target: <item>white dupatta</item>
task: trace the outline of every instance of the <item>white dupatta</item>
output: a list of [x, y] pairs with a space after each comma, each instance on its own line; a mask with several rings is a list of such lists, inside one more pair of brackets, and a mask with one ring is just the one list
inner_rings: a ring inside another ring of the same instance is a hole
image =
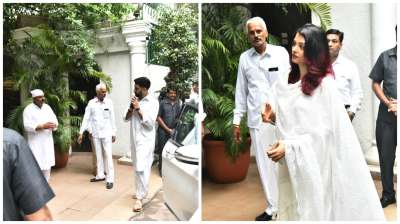
[[379, 198], [366, 163], [358, 140], [344, 106], [339, 100], [337, 90], [332, 77], [326, 77], [318, 88], [314, 90], [312, 96], [306, 96], [301, 91], [300, 82], [288, 85], [286, 80], [279, 80], [273, 88], [276, 98], [272, 103], [273, 109], [276, 113], [276, 125], [285, 144], [285, 157], [279, 161], [279, 203], [278, 220], [385, 220], [383, 210], [380, 204]]

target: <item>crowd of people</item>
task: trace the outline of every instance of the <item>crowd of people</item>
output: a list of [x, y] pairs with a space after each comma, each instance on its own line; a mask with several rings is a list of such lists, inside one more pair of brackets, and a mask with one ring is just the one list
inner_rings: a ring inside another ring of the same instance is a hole
[[[26, 135], [26, 141], [17, 132], [4, 128], [3, 164], [4, 172], [3, 180], [5, 189], [4, 198], [4, 220], [52, 220], [51, 212], [45, 204], [55, 196], [49, 185], [51, 167], [55, 166], [53, 132], [57, 130], [58, 124], [57, 118], [49, 105], [45, 103], [45, 93], [39, 89], [31, 90], [32, 102], [23, 111], [23, 122]], [[134, 79], [134, 95], [131, 99], [130, 104], [123, 116], [123, 120], [131, 122], [133, 146], [131, 150], [132, 164], [134, 168], [135, 202], [132, 211], [137, 212], [142, 211], [144, 200], [148, 193], [151, 169], [153, 162], [154, 151], [158, 155], [160, 164], [162, 160], [161, 156], [163, 147], [173, 132], [183, 103], [177, 98], [176, 89], [168, 88], [166, 98], [159, 102], [149, 91], [151, 84], [150, 80], [144, 76]], [[92, 182], [105, 181], [106, 189], [112, 189], [114, 185], [115, 174], [112, 156], [112, 144], [116, 141], [117, 131], [113, 103], [111, 99], [107, 97], [107, 86], [103, 83], [96, 85], [96, 96], [88, 102], [82, 121], [77, 142], [81, 144], [84, 137], [84, 132], [88, 131], [95, 162], [95, 168], [94, 177], [88, 181]], [[194, 83], [192, 97], [198, 96], [197, 83]], [[158, 136], [158, 145], [156, 149], [156, 136]], [[158, 123], [158, 135], [156, 133]], [[23, 172], [29, 170], [29, 174]]]
[[[268, 33], [267, 26], [261, 17], [253, 17], [246, 22], [247, 35], [252, 46], [240, 56], [237, 78], [233, 124], [235, 141], [240, 142], [240, 123], [243, 116], [247, 113], [247, 121], [267, 207], [255, 220], [259, 221], [282, 220], [385, 220], [382, 208], [396, 202], [393, 180], [393, 170], [397, 140], [397, 46], [382, 53], [375, 64], [369, 76], [372, 81], [372, 89], [380, 101], [378, 117], [376, 121], [376, 139], [380, 163], [383, 191], [380, 200], [351, 122], [361, 108], [363, 96], [358, 68], [354, 62], [340, 54], [345, 33], [337, 29], [331, 29], [325, 32], [318, 26], [306, 24], [296, 30], [289, 56], [285, 48], [267, 43]], [[51, 213], [45, 204], [55, 196], [48, 183], [51, 169], [54, 164], [54, 151], [53, 132], [57, 130], [58, 120], [51, 108], [45, 102], [44, 92], [39, 89], [31, 90], [33, 102], [26, 107], [23, 113], [23, 122], [27, 140], [14, 131], [4, 128], [3, 159], [3, 220], [52, 220]], [[144, 76], [134, 80], [134, 94], [123, 116], [124, 120], [131, 123], [133, 145], [131, 152], [134, 169], [135, 201], [133, 211], [141, 211], [148, 192], [151, 168], [155, 152], [158, 156], [160, 173], [162, 164], [161, 156], [164, 146], [173, 133], [182, 104], [175, 88], [168, 88], [165, 99], [159, 101], [148, 92], [152, 82]], [[112, 157], [112, 145], [117, 139], [113, 102], [107, 96], [107, 86], [101, 83], [96, 86], [96, 96], [87, 103], [77, 142], [82, 143], [84, 131], [88, 131], [94, 148], [93, 152], [96, 158], [96, 174], [89, 182], [105, 181], [106, 189], [113, 189], [115, 174]], [[194, 93], [198, 98], [198, 83], [193, 84]]]
[[283, 47], [267, 44], [268, 32], [264, 20], [258, 16], [248, 20], [246, 24], [247, 35], [252, 47], [240, 55], [237, 77], [233, 125], [236, 142], [240, 142], [240, 122], [243, 114], [247, 113], [247, 121], [266, 202], [266, 210], [254, 219], [258, 221], [283, 220], [385, 220], [382, 208], [396, 202], [393, 184], [393, 170], [396, 145], [397, 88], [396, 47], [382, 53], [373, 68], [369, 76], [372, 80], [372, 88], [381, 102], [376, 127], [376, 136], [380, 162], [383, 191], [380, 201], [358, 140], [351, 122], [360, 109], [363, 96], [358, 69], [354, 62], [339, 53], [343, 44], [344, 33], [336, 29], [331, 29], [325, 32], [319, 27], [312, 24], [306, 24], [296, 30], [290, 56]]

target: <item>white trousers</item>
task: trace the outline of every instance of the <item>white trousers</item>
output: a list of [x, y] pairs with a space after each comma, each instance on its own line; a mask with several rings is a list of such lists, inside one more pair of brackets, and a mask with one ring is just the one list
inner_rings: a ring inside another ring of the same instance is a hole
[[47, 170], [41, 170], [44, 176], [47, 181], [48, 183], [50, 178], [50, 173], [51, 169]]
[[250, 134], [252, 143], [252, 147], [254, 151], [258, 169], [266, 200], [268, 204], [265, 212], [270, 215], [276, 213], [278, 209], [278, 173], [277, 164], [267, 157], [266, 151], [270, 146], [270, 145], [275, 143], [276, 139], [274, 132], [274, 126], [270, 125], [271, 124], [262, 123], [258, 129], [254, 128], [250, 128]]
[[141, 200], [145, 198], [148, 192], [148, 191], [150, 172], [144, 171], [135, 172], [136, 192], [136, 198]]
[[[104, 172], [105, 168], [104, 166], [106, 163], [107, 171], [106, 182], [110, 182], [113, 183], [114, 181], [114, 173], [112, 155], [112, 140], [111, 135], [110, 137], [104, 138], [95, 138], [94, 136], [93, 140], [96, 152], [97, 166], [97, 172], [96, 179], [101, 179], [105, 177]], [[103, 158], [103, 149], [104, 151], [104, 157], [106, 158]]]

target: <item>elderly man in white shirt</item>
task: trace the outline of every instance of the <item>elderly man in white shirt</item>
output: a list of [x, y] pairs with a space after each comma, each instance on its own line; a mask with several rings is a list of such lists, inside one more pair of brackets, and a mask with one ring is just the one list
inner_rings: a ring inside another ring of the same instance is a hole
[[331, 29], [326, 31], [326, 35], [328, 42], [329, 47], [329, 51], [336, 82], [336, 85], [339, 91], [340, 97], [348, 113], [351, 122], [355, 116], [356, 112], [361, 109], [361, 103], [363, 96], [363, 92], [361, 86], [358, 69], [355, 63], [343, 56], [338, 53], [341, 51], [344, 35], [344, 33], [336, 29]]
[[[92, 134], [94, 146], [96, 151], [97, 165], [97, 176], [89, 181], [93, 182], [102, 181], [106, 179], [106, 188], [109, 189], [113, 188], [114, 178], [114, 173], [112, 155], [112, 144], [116, 139], [116, 128], [113, 104], [110, 98], [106, 98], [107, 88], [105, 84], [101, 83], [96, 86], [96, 97], [89, 101], [85, 111], [80, 130], [78, 139], [78, 143], [82, 143], [82, 138], [84, 130], [90, 130]], [[106, 163], [107, 171], [105, 177], [104, 170], [104, 163]], [[104, 151], [105, 158], [103, 158], [103, 149]]]
[[31, 149], [35, 158], [39, 165], [39, 166], [47, 181], [50, 179], [50, 175], [51, 167], [55, 165], [54, 148], [54, 144], [52, 134], [52, 132], [56, 130], [58, 123], [56, 116], [50, 107], [50, 106], [44, 103], [45, 99], [43, 90], [36, 89], [31, 91], [33, 102], [24, 108], [23, 114], [23, 122], [29, 146]]
[[131, 120], [133, 147], [131, 150], [131, 156], [133, 165], [135, 168], [135, 178], [136, 192], [135, 196], [136, 200], [133, 210], [134, 212], [138, 212], [142, 210], [143, 200], [147, 195], [152, 162], [153, 162], [153, 154], [155, 146], [156, 128], [155, 130], [157, 116], [159, 108], [159, 102], [149, 94], [148, 90], [150, 87], [151, 83], [149, 79], [145, 77], [140, 77], [135, 79], [134, 92], [135, 96], [131, 99], [131, 103], [124, 116], [124, 120], [127, 121]]
[[234, 134], [236, 142], [240, 142], [240, 122], [243, 114], [247, 112], [247, 122], [250, 132], [252, 143], [265, 196], [268, 203], [267, 208], [262, 214], [256, 217], [255, 221], [269, 221], [277, 211], [277, 205], [278, 195], [276, 165], [266, 155], [264, 151], [275, 140], [273, 127], [268, 124], [262, 123], [261, 116], [263, 104], [269, 101], [270, 88], [277, 79], [283, 78], [287, 78], [290, 66], [289, 61], [289, 56], [285, 48], [265, 43], [268, 36], [267, 28], [263, 19], [259, 17], [255, 17], [248, 20], [246, 24], [248, 38], [251, 43], [252, 47], [240, 55], [236, 86], [234, 117], [233, 121], [234, 129]]

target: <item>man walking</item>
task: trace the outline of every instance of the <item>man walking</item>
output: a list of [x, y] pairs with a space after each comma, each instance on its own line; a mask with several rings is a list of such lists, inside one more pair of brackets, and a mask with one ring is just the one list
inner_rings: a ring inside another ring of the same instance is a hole
[[55, 165], [54, 148], [54, 144], [53, 140], [52, 133], [56, 129], [58, 125], [58, 121], [55, 115], [50, 106], [44, 103], [45, 99], [43, 90], [36, 89], [31, 91], [33, 102], [26, 107], [23, 112], [23, 121], [24, 127], [27, 137], [28, 143], [37, 162], [47, 181], [50, 179], [50, 175], [51, 167]]
[[351, 122], [354, 118], [356, 113], [361, 107], [361, 103], [363, 96], [359, 75], [358, 69], [355, 63], [340, 54], [339, 53], [342, 47], [344, 35], [344, 33], [336, 29], [331, 29], [326, 32], [326, 36], [328, 41], [330, 57], [335, 76], [335, 79], [340, 95], [339, 97], [341, 98], [346, 109]]
[[158, 131], [158, 148], [157, 153], [159, 160], [159, 167], [158, 165], [160, 175], [161, 175], [162, 165], [162, 152], [165, 145], [168, 140], [171, 136], [176, 126], [176, 122], [178, 118], [181, 107], [181, 101], [177, 97], [176, 90], [172, 88], [168, 88], [166, 98], [161, 101], [159, 105], [159, 109], [157, 118], [158, 126], [159, 124]]
[[276, 166], [266, 155], [264, 150], [268, 148], [268, 144], [272, 143], [276, 139], [273, 139], [273, 131], [270, 125], [261, 121], [262, 105], [268, 101], [269, 90], [274, 82], [279, 78], [287, 78], [290, 66], [288, 52], [282, 47], [276, 46], [266, 43], [268, 33], [266, 25], [263, 19], [259, 17], [255, 17], [248, 20], [246, 24], [247, 35], [253, 47], [241, 54], [239, 63], [236, 86], [234, 117], [233, 121], [234, 129], [234, 134], [236, 142], [244, 141], [240, 137], [240, 128], [239, 124], [243, 114], [247, 112], [247, 123], [249, 128], [258, 168], [265, 196], [268, 203], [267, 209], [254, 220], [259, 221], [268, 221], [272, 219], [272, 215], [277, 212], [277, 202], [278, 194]]
[[[376, 122], [376, 139], [379, 156], [382, 186], [383, 188], [381, 203], [382, 207], [384, 208], [390, 204], [396, 203], [396, 200], [393, 181], [393, 173], [397, 142], [397, 63], [397, 44], [394, 48], [387, 50], [380, 54], [369, 76], [372, 80], [372, 89], [380, 101], [378, 116]], [[382, 90], [381, 83], [383, 83], [383, 88]], [[397, 32], [397, 25], [396, 27], [396, 34]]]
[[136, 196], [135, 194], [136, 201], [133, 210], [134, 212], [138, 212], [142, 210], [142, 203], [148, 192], [148, 188], [152, 162], [153, 162], [153, 154], [155, 146], [156, 129], [155, 128], [159, 104], [157, 100], [149, 94], [148, 90], [149, 90], [151, 83], [149, 79], [145, 77], [140, 77], [135, 79], [134, 92], [134, 96], [131, 100], [130, 106], [125, 114], [124, 119], [126, 121], [131, 120], [133, 147], [131, 153], [132, 162], [135, 169], [135, 174]]
[[[90, 179], [90, 182], [94, 182], [106, 180], [106, 188], [109, 189], [113, 188], [114, 178], [114, 173], [112, 155], [112, 143], [114, 143], [116, 139], [116, 130], [113, 104], [111, 99], [106, 98], [107, 88], [105, 84], [101, 83], [96, 86], [96, 97], [89, 101], [85, 111], [80, 130], [78, 139], [78, 143], [82, 143], [82, 138], [84, 130], [91, 130], [95, 151], [96, 149], [97, 169], [97, 174], [95, 178]], [[106, 163], [107, 171], [105, 177], [104, 170], [105, 163]], [[103, 151], [104, 149], [105, 158], [103, 158]]]

